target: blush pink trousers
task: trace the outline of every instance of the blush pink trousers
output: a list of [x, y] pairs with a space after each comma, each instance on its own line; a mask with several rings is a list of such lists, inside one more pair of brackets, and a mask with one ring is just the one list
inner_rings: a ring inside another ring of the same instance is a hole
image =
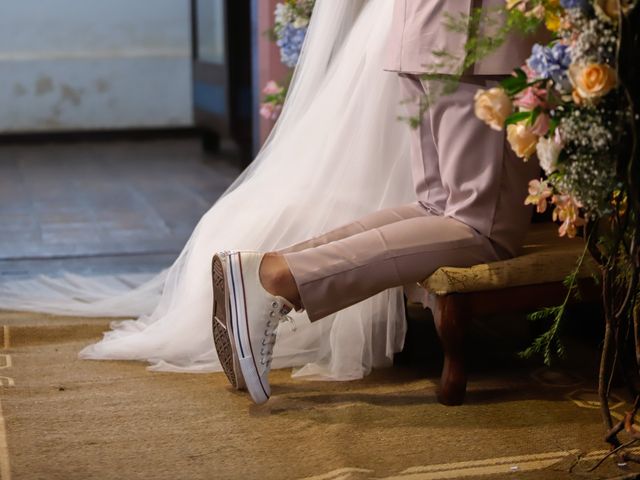
[[[478, 88], [477, 84], [462, 84], [458, 92], [438, 100], [437, 109], [424, 115], [421, 127], [412, 133], [411, 158], [417, 202], [376, 212], [322, 235], [280, 251], [289, 267], [299, 290], [302, 304], [313, 322], [391, 287], [414, 285], [442, 266], [464, 267], [511, 257], [519, 240], [512, 235], [499, 235], [505, 228], [494, 228], [503, 216], [500, 211], [505, 208], [514, 209], [520, 214], [526, 192], [526, 182], [513, 182], [504, 180], [503, 164], [511, 165], [510, 159], [506, 161], [504, 135], [491, 130], [473, 116], [473, 95]], [[421, 94], [427, 87], [416, 77], [406, 75], [400, 79], [404, 94]], [[499, 193], [504, 188], [521, 188], [523, 197], [514, 204]], [[492, 238], [492, 227], [499, 239]], [[442, 111], [435, 120], [433, 112]]]
[[445, 265], [462, 267], [499, 259], [489, 239], [462, 223], [452, 218], [434, 215], [417, 202], [411, 204], [379, 211], [323, 235], [280, 251], [288, 264], [298, 287], [302, 303], [311, 321], [315, 321], [367, 298], [388, 288], [410, 284], [423, 280], [438, 268]]

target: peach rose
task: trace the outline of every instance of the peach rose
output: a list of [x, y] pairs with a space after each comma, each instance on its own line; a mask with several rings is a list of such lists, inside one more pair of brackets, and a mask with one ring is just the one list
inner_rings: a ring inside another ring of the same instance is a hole
[[618, 83], [616, 71], [606, 64], [589, 63], [581, 65], [571, 65], [569, 69], [569, 76], [574, 89], [573, 98], [577, 101], [576, 97], [585, 101], [593, 101], [608, 94]]
[[529, 157], [535, 153], [538, 141], [538, 136], [534, 134], [529, 126], [521, 122], [517, 124], [512, 124], [507, 127], [507, 139], [516, 155], [526, 161]]
[[478, 118], [483, 121], [493, 129], [498, 131], [502, 130], [505, 120], [513, 112], [513, 106], [510, 99], [502, 88], [496, 87], [487, 90], [478, 90], [475, 95], [475, 113]]

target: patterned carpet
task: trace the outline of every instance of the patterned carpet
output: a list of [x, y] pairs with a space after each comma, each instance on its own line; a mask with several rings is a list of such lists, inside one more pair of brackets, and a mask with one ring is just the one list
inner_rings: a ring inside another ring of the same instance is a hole
[[[271, 374], [274, 396], [264, 407], [253, 406], [245, 395], [231, 391], [223, 374], [171, 374], [147, 372], [143, 364], [132, 362], [94, 362], [77, 360], [76, 355], [83, 346], [99, 338], [107, 320], [72, 319], [5, 313], [0, 316], [1, 375], [0, 479], [286, 479], [331, 480], [389, 479], [406, 480], [456, 479], [522, 479], [633, 478], [636, 466], [618, 466], [610, 459], [591, 472], [586, 471], [604, 455], [601, 424], [590, 371], [545, 369], [539, 366], [505, 365], [472, 374], [467, 403], [461, 407], [444, 407], [435, 402], [436, 377], [412, 365], [376, 371], [363, 381], [343, 383], [293, 381], [288, 370]], [[615, 401], [615, 415], [621, 415], [628, 406], [621, 398]]]

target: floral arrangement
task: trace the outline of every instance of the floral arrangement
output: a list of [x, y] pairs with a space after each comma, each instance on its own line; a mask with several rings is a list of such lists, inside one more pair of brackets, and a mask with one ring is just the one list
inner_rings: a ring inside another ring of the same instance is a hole
[[286, 94], [286, 88], [275, 81], [272, 80], [267, 83], [262, 92], [264, 95], [260, 110], [260, 115], [265, 118], [274, 121], [279, 117]]
[[[279, 49], [282, 63], [291, 69], [297, 65], [315, 2], [315, 0], [286, 0], [277, 4], [274, 12], [275, 22], [272, 35]], [[260, 111], [262, 117], [272, 120], [276, 120], [280, 114], [288, 88], [289, 78], [283, 84], [273, 81], [269, 81], [263, 90], [264, 96]]]
[[[607, 431], [605, 438], [620, 461], [633, 460], [640, 461], [640, 457], [621, 450], [640, 439], [640, 431], [635, 425], [635, 417], [640, 409], [640, 202], [640, 63], [640, 8], [638, 0], [506, 0], [507, 26], [531, 26], [536, 22], [545, 25], [555, 38], [547, 45], [535, 45], [528, 60], [498, 87], [476, 92], [475, 114], [496, 130], [506, 129], [507, 139], [515, 153], [525, 161], [538, 161], [546, 176], [531, 180], [525, 203], [535, 205], [539, 213], [553, 205], [553, 219], [561, 223], [559, 230], [561, 236], [574, 237], [584, 228], [585, 249], [574, 272], [566, 279], [567, 297], [563, 305], [542, 310], [532, 315], [532, 319], [552, 319], [551, 327], [523, 354], [543, 353], [547, 364], [553, 350], [561, 356], [563, 348], [558, 338], [568, 298], [579, 293], [576, 274], [588, 252], [600, 267], [600, 277], [595, 279], [601, 285], [605, 326], [598, 383], [601, 411]], [[616, 369], [622, 373], [622, 379], [634, 401], [632, 410], [614, 425], [608, 401], [611, 383]], [[624, 444], [617, 438], [623, 430], [630, 435], [631, 441]]]
[[315, 0], [286, 0], [276, 5], [275, 12], [275, 19], [274, 34], [276, 38], [276, 43], [280, 50], [282, 63], [291, 68], [296, 66], [307, 30]]
[[587, 220], [611, 215], [615, 207], [613, 200], [622, 187], [616, 168], [615, 146], [623, 134], [625, 123], [621, 116], [629, 113], [619, 111], [617, 99], [619, 83], [616, 69], [618, 1], [558, 0], [507, 0], [508, 8], [541, 20], [558, 36], [550, 45], [535, 45], [528, 61], [500, 86], [487, 91], [481, 90], [476, 94], [476, 115], [497, 130], [506, 129], [508, 141], [517, 155], [527, 161], [536, 154], [547, 179], [532, 179], [525, 203], [536, 205], [538, 212], [544, 212], [550, 203], [554, 206], [553, 219], [561, 221], [560, 236], [574, 237]]

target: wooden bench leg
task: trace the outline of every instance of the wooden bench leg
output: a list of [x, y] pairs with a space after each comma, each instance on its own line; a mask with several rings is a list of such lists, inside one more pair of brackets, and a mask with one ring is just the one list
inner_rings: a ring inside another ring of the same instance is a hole
[[437, 395], [439, 402], [445, 405], [459, 405], [463, 403], [466, 391], [467, 377], [464, 355], [464, 341], [466, 324], [469, 319], [470, 310], [464, 294], [450, 294], [437, 298], [434, 315], [436, 329], [440, 339], [444, 354], [444, 364], [439, 389]]

